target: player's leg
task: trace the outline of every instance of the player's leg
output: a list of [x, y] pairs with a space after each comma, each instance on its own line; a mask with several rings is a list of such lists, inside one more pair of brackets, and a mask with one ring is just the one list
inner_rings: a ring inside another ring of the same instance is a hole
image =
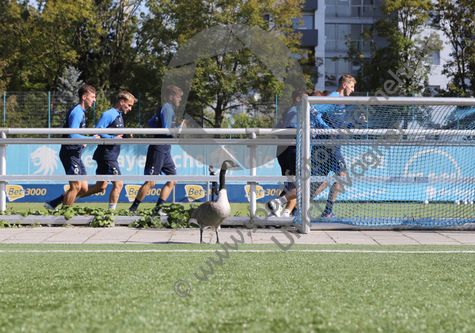
[[[294, 183], [288, 182], [287, 189], [291, 192], [285, 194], [284, 197], [287, 201], [282, 216], [287, 217], [291, 217], [292, 211], [295, 207], [297, 202], [296, 195], [296, 188]], [[289, 146], [287, 152], [287, 164], [286, 166], [288, 170], [288, 175], [296, 175], [296, 146]]]
[[114, 209], [115, 211], [119, 198], [120, 198], [120, 194], [123, 187], [123, 182], [121, 181], [114, 181], [112, 182], [113, 186], [109, 197], [109, 209]]
[[[287, 182], [279, 198], [271, 200], [267, 202], [267, 207], [270, 212], [276, 216], [281, 216], [281, 209], [285, 204], [285, 208], [283, 212], [283, 216], [289, 217], [296, 204], [296, 191], [295, 184], [291, 182]], [[280, 159], [281, 170], [283, 175], [292, 175], [292, 176], [296, 174], [296, 150], [295, 146], [291, 146], [286, 149], [282, 155], [285, 154], [285, 159]]]
[[[84, 193], [77, 196], [81, 198], [86, 197], [103, 191], [107, 188], [108, 182], [108, 181], [98, 181], [93, 185], [88, 187], [87, 191]], [[96, 175], [103, 175], [112, 174], [109, 170], [109, 164], [105, 161], [98, 160], [97, 163]]]
[[[156, 166], [157, 160], [156, 162], [157, 151], [153, 147], [149, 146], [147, 153], [145, 166], [144, 171], [144, 175], [160, 175], [159, 170]], [[143, 201], [147, 194], [154, 185], [155, 187], [155, 181], [146, 181], [141, 187], [138, 192], [136, 198], [129, 209], [129, 211], [133, 212], [137, 211], [139, 205]]]
[[[333, 217], [333, 206], [336, 201], [338, 196], [343, 190], [342, 186], [340, 182], [336, 182], [331, 186], [330, 191], [324, 212], [322, 214], [323, 217]], [[349, 177], [348, 173], [346, 169], [346, 164], [344, 158], [339, 149], [338, 148], [332, 156], [331, 168], [339, 177], [344, 176]]]
[[72, 206], [77, 196], [79, 196], [87, 192], [88, 188], [88, 186], [87, 181], [70, 181], [70, 187], [69, 189], [64, 196], [63, 202], [63, 206]]
[[[312, 168], [311, 172], [312, 176], [327, 176], [329, 173], [331, 168], [330, 166], [330, 162], [331, 151], [327, 148], [323, 146], [317, 146], [312, 149]], [[312, 182], [311, 185], [310, 195], [312, 199], [314, 198], [327, 188], [330, 185], [329, 182]]]
[[108, 182], [106, 181], [98, 181], [93, 185], [88, 187], [87, 191], [79, 195], [78, 194], [78, 198], [83, 198], [92, 195], [96, 193], [100, 193], [101, 192], [107, 188]]
[[[66, 175], [70, 174], [74, 174], [75, 169], [73, 165], [69, 151], [65, 149], [62, 147], [59, 154], [61, 162], [65, 171]], [[68, 191], [66, 191], [56, 198], [50, 201], [45, 201], [44, 207], [48, 209], [55, 210], [59, 205], [63, 203], [64, 198]]]
[[[70, 187], [64, 196], [63, 201], [63, 205], [72, 206], [77, 196], [83, 195], [88, 189], [88, 185], [87, 181], [70, 181]], [[85, 167], [81, 159], [81, 155], [80, 153], [76, 155], [70, 156], [68, 168], [66, 174], [81, 175], [87, 175]]]
[[[160, 163], [156, 163], [160, 166], [160, 172], [166, 175], [176, 175], [176, 167], [172, 158], [170, 154], [166, 153], [160, 153], [157, 159]], [[168, 181], [162, 188], [160, 194], [156, 207], [154, 208], [154, 212], [158, 215], [166, 215], [162, 211], [161, 206], [165, 203], [177, 182], [175, 181]]]

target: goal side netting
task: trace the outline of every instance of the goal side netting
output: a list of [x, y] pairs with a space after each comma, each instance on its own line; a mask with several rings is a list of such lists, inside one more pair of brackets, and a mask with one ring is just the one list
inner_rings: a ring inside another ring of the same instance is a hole
[[333, 104], [329, 104], [329, 97], [310, 97], [300, 105], [299, 126], [297, 133], [297, 200], [299, 215], [294, 222], [303, 224], [336, 222], [360, 226], [386, 226], [443, 227], [475, 222], [475, 105], [475, 101], [471, 99], [427, 98], [330, 98]]

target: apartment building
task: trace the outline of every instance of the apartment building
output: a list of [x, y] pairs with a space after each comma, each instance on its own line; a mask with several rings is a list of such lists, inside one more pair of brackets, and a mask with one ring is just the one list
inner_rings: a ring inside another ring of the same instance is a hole
[[[302, 18], [294, 21], [294, 28], [302, 33], [301, 47], [310, 56], [323, 60], [318, 68], [318, 72], [323, 75], [314, 79], [316, 90], [332, 90], [336, 88], [338, 78], [345, 73], [356, 75], [359, 68], [341, 59], [335, 61], [331, 58], [347, 55], [346, 36], [351, 34], [351, 40], [356, 42], [357, 47], [363, 52], [365, 58], [371, 58], [370, 45], [364, 42], [360, 35], [366, 28], [371, 28], [376, 20], [383, 17], [378, 8], [383, 0], [307, 0], [303, 9]], [[444, 43], [444, 49], [434, 53], [431, 59], [432, 64], [432, 72], [429, 78], [429, 87], [434, 88], [445, 88], [448, 82], [447, 78], [441, 74], [444, 59], [449, 57], [450, 49], [444, 36], [439, 32], [440, 37]], [[424, 33], [430, 33], [431, 29], [427, 29]]]

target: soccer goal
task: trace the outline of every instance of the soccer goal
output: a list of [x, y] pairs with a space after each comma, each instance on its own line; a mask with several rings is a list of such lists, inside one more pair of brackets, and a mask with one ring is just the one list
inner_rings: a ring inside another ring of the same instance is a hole
[[[429, 228], [455, 226], [475, 222], [475, 99], [465, 98], [355, 97], [310, 97], [301, 104], [297, 140], [297, 199], [299, 214], [294, 222], [300, 224], [303, 232], [308, 232], [312, 223], [344, 223], [349, 225], [369, 227], [400, 226]], [[321, 120], [332, 125], [330, 129], [323, 126]]]

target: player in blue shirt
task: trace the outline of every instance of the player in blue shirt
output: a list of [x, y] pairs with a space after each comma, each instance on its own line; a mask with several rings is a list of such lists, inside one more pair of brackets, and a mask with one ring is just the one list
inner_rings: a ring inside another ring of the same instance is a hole
[[[171, 149], [171, 145], [150, 145], [147, 152], [146, 163], [144, 171], [144, 175], [159, 175], [163, 173], [166, 175], [176, 175], [176, 168], [170, 153]], [[165, 104], [161, 106], [156, 114], [148, 123], [148, 127], [153, 128], [175, 128], [175, 114], [174, 109], [179, 106], [183, 94], [182, 90], [178, 87], [171, 85], [166, 87], [165, 91]], [[161, 205], [165, 203], [171, 192], [176, 184], [176, 181], [168, 181], [162, 188], [154, 212], [158, 215], [164, 215], [161, 209]], [[139, 205], [153, 186], [155, 186], [156, 181], [146, 181], [141, 187], [138, 192], [135, 200], [129, 209], [129, 211], [133, 212], [137, 211]], [[156, 134], [154, 138], [172, 138], [172, 135], [166, 134]], [[183, 127], [185, 120], [183, 120], [179, 128]]]
[[[334, 145], [330, 147], [322, 146], [312, 146], [312, 159], [317, 161], [317, 169], [312, 171], [312, 175], [317, 176], [327, 176], [332, 171], [340, 177], [344, 174], [348, 177], [345, 160], [341, 152], [341, 146]], [[319, 129], [336, 129], [349, 128], [353, 127], [353, 123], [345, 123], [346, 112], [344, 105], [318, 105], [318, 108], [312, 108], [313, 112], [311, 119], [312, 127]], [[339, 80], [338, 89], [327, 97], [342, 97], [349, 96], [353, 93], [356, 82], [355, 78], [348, 74], [344, 74]], [[339, 182], [335, 182], [331, 187], [326, 206], [321, 217], [333, 217], [332, 207], [342, 189]], [[321, 183], [312, 184], [311, 198], [321, 193], [330, 183], [325, 182]], [[324, 135], [319, 135], [314, 137], [316, 139], [328, 139], [331, 137]], [[366, 119], [360, 118], [359, 121], [363, 122]], [[337, 135], [336, 139], [340, 138]]]
[[[124, 128], [124, 123], [122, 114], [126, 114], [132, 109], [133, 105], [137, 100], [130, 92], [122, 91], [117, 95], [116, 104], [110, 109], [102, 114], [95, 127], [98, 128]], [[99, 145], [93, 154], [93, 158], [97, 163], [98, 166], [96, 170], [96, 175], [121, 175], [118, 160], [120, 152], [121, 145], [114, 145]], [[116, 209], [117, 204], [123, 185], [123, 181], [112, 181], [113, 186], [109, 198], [109, 209]], [[107, 188], [108, 181], [98, 181], [95, 185], [91, 186], [86, 193], [80, 195], [81, 198], [89, 196], [95, 193], [101, 192]], [[124, 136], [122, 134], [118, 135], [100, 134], [101, 138], [115, 138], [120, 139]]]
[[[86, 124], [85, 111], [95, 103], [96, 99], [96, 89], [89, 85], [84, 85], [79, 88], [78, 94], [79, 100], [79, 104], [67, 112], [63, 128], [85, 128]], [[83, 144], [77, 145], [62, 145], [59, 155], [64, 168], [67, 175], [86, 175], [86, 171], [81, 158], [83, 148], [87, 145]], [[86, 193], [88, 190], [88, 185], [87, 181], [70, 181], [70, 189], [60, 196], [50, 201], [45, 202], [45, 207], [49, 209], [54, 209], [62, 203], [63, 205], [72, 206], [75, 200], [76, 196]], [[78, 134], [65, 134], [62, 138], [75, 138], [88, 139], [99, 138], [98, 134], [91, 137]]]

